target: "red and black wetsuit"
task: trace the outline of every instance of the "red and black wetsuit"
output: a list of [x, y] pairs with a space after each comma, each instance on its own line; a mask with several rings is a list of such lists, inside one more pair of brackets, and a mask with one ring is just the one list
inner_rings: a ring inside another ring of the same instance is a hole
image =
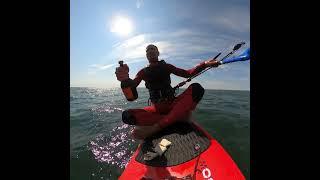
[[179, 120], [184, 118], [193, 110], [194, 110], [199, 101], [201, 100], [204, 93], [204, 88], [198, 83], [194, 83], [189, 86], [183, 93], [176, 97], [174, 97], [174, 91], [170, 84], [171, 83], [170, 74], [173, 74], [181, 77], [188, 78], [200, 72], [205, 69], [205, 63], [203, 62], [199, 64], [195, 67], [189, 70], [180, 69], [170, 64], [165, 63], [163, 60], [158, 62], [158, 64], [154, 66], [150, 66], [143, 69], [138, 72], [134, 80], [137, 87], [143, 79], [146, 83], [146, 87], [149, 91], [151, 103], [151, 106], [144, 107], [143, 109], [130, 109], [123, 112], [122, 117], [124, 123], [141, 126], [146, 126], [151, 125], [158, 123], [160, 127], [165, 127]]

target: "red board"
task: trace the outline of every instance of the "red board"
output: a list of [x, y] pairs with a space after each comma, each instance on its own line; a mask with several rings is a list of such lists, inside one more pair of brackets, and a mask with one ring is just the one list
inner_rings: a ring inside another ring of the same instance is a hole
[[198, 125], [194, 123], [196, 127], [205, 133], [211, 141], [210, 147], [202, 153], [197, 157], [189, 161], [176, 166], [166, 167], [154, 167], [145, 165], [135, 161], [135, 159], [140, 149], [140, 145], [132, 157], [119, 179], [122, 180], [144, 179], [146, 180], [150, 179], [154, 180], [163, 179], [180, 179], [213, 180], [241, 180], [246, 179], [228, 153], [224, 150], [222, 146]]

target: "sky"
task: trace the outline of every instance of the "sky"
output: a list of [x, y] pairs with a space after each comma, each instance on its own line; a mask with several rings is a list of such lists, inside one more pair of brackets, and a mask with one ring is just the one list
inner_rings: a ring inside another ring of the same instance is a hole
[[[245, 0], [145, 0], [70, 0], [70, 87], [86, 87], [111, 88], [120, 87], [120, 82], [116, 80], [115, 71], [119, 60], [123, 60], [130, 67], [129, 76], [133, 79], [138, 71], [148, 64], [145, 54], [145, 49], [148, 44], [155, 44], [160, 52], [159, 59], [163, 59], [168, 63], [180, 68], [188, 70], [205, 60], [212, 58], [222, 51], [221, 58], [229, 52], [235, 44], [245, 41], [246, 45], [237, 52], [239, 53], [250, 47], [250, 0]], [[226, 64], [209, 70], [195, 78], [190, 82], [198, 82], [206, 89], [250, 90], [250, 61]], [[172, 87], [185, 79], [171, 74]], [[138, 87], [145, 87], [143, 80]]]

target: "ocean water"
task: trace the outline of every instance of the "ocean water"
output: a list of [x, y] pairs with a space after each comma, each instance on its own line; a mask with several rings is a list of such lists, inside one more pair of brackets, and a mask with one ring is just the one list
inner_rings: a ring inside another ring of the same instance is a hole
[[[110, 89], [70, 87], [70, 180], [96, 180], [116, 179], [121, 175], [130, 157], [138, 146], [138, 142], [132, 139], [128, 134], [132, 126], [123, 124], [121, 120], [121, 114], [123, 110], [130, 108], [137, 108], [146, 106], [148, 101], [148, 93], [146, 89], [142, 88], [138, 88], [139, 98], [133, 102], [128, 102], [124, 97], [120, 88]], [[218, 141], [231, 156], [247, 179], [250, 179], [250, 91], [206, 90], [202, 100], [199, 103], [193, 114], [194, 119]], [[182, 88], [179, 93], [183, 92]]]

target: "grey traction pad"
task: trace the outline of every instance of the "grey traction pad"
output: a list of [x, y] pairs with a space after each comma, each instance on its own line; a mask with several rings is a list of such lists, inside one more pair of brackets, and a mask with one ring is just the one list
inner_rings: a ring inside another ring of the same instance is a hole
[[[158, 167], [162, 167], [173, 166], [181, 164], [190, 160], [196, 157], [210, 146], [210, 141], [203, 132], [199, 131], [193, 124], [187, 123], [177, 123], [170, 126], [158, 133], [153, 136], [148, 138], [144, 141], [138, 154], [135, 160], [143, 164], [150, 166]], [[144, 154], [149, 151], [154, 152], [152, 148], [160, 142], [164, 138], [172, 142], [172, 143], [164, 154], [153, 159], [154, 160], [147, 161], [143, 160]]]

